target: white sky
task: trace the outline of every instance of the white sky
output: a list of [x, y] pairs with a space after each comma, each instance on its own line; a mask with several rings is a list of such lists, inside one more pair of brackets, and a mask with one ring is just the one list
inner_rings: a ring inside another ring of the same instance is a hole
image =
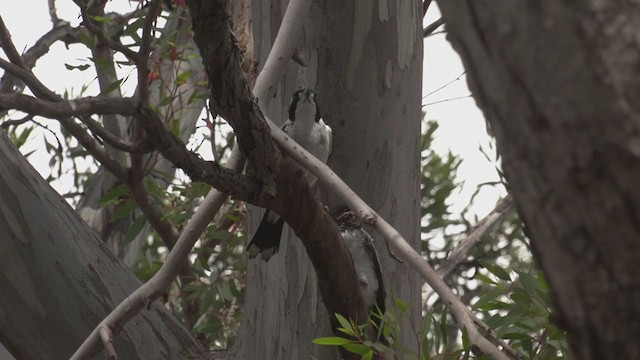
[[[498, 180], [498, 176], [493, 163], [485, 158], [478, 149], [481, 145], [493, 160], [496, 151], [489, 148], [490, 139], [486, 133], [485, 122], [472, 97], [435, 103], [439, 101], [465, 96], [469, 94], [464, 74], [460, 79], [422, 100], [424, 104], [436, 103], [425, 107], [428, 119], [436, 119], [440, 125], [434, 144], [435, 150], [444, 155], [449, 151], [464, 158], [459, 170], [459, 177], [465, 184], [455, 198], [451, 211], [456, 214], [466, 205], [478, 184]], [[37, 64], [34, 70], [35, 75], [46, 85], [55, 91], [62, 94], [66, 89], [72, 94], [78, 94], [81, 85], [92, 81], [94, 76], [90, 70], [84, 72], [67, 70], [63, 64], [79, 65], [85, 63], [89, 54], [82, 45], [71, 46], [69, 50], [59, 42]], [[22, 51], [31, 46], [40, 36], [52, 28], [46, 0], [24, 0], [10, 2], [6, 1], [7, 5], [0, 7], [0, 14], [9, 30], [18, 51]], [[453, 50], [442, 33], [424, 39], [425, 49], [423, 96], [430, 93], [460, 76], [464, 70], [458, 56]], [[33, 149], [39, 149], [30, 159], [35, 168], [45, 177], [50, 173], [49, 158], [45, 150], [42, 134], [31, 135], [29, 143], [22, 148], [23, 154]], [[476, 199], [473, 212], [482, 217], [493, 208], [498, 197], [506, 193], [502, 187], [485, 187]], [[79, 23], [77, 8], [71, 0], [56, 0], [59, 16], [75, 25]], [[425, 19], [424, 24], [429, 24], [440, 17], [437, 7], [433, 3]], [[128, 0], [111, 0], [108, 8], [128, 7]], [[62, 190], [69, 185], [68, 178], [51, 185]], [[59, 128], [56, 121], [41, 120], [53, 129]], [[89, 89], [89, 94], [97, 94], [95, 81]]]

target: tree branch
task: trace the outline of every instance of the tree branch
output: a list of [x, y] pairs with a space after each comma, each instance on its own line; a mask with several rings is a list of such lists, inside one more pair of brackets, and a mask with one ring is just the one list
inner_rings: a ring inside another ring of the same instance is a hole
[[441, 26], [444, 25], [444, 19], [440, 18], [429, 25], [423, 29], [423, 38], [430, 36], [431, 34]]
[[203, 59], [211, 87], [212, 105], [215, 111], [227, 120], [233, 129], [241, 149], [254, 166], [256, 175], [266, 193], [275, 196], [275, 184], [273, 179], [278, 159], [263, 116], [250, 90], [241, 66], [241, 59], [229, 22], [229, 16], [227, 10], [227, 1], [200, 1], [190, 0], [186, 2], [190, 9], [194, 31], [194, 39], [199, 49]]
[[424, 0], [422, 6], [423, 13], [423, 17], [425, 16], [432, 2], [432, 0]]
[[2, 19], [0, 16], [0, 43], [5, 53], [11, 62], [15, 64], [21, 68], [25, 68], [22, 58], [16, 49], [12, 41], [11, 40], [11, 36]]
[[78, 117], [99, 114], [105, 115], [116, 114], [131, 116], [140, 121], [146, 132], [148, 143], [160, 152], [168, 160], [183, 170], [195, 181], [205, 182], [222, 191], [232, 194], [240, 199], [244, 200], [255, 194], [257, 189], [256, 184], [246, 176], [234, 174], [222, 168], [217, 164], [203, 160], [196, 154], [188, 150], [183, 142], [165, 128], [161, 120], [156, 113], [145, 104], [136, 99], [128, 98], [113, 98], [105, 96], [90, 97], [67, 101], [50, 102], [20, 94], [0, 94], [0, 107], [12, 108], [31, 114], [57, 119], [63, 119], [72, 116]]
[[488, 215], [478, 222], [466, 238], [460, 242], [458, 246], [453, 250], [449, 256], [437, 270], [438, 274], [443, 278], [447, 278], [466, 258], [470, 250], [476, 246], [485, 234], [488, 231], [498, 224], [502, 222], [512, 207], [513, 203], [513, 198], [509, 195], [498, 202], [496, 206]]

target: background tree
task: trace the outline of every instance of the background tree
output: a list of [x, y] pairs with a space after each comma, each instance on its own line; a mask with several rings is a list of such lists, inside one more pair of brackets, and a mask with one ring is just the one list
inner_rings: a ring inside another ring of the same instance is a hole
[[507, 1], [440, 1], [451, 40], [460, 53], [470, 74], [469, 82], [477, 102], [484, 112], [495, 136], [507, 180], [531, 236], [536, 255], [549, 280], [557, 309], [554, 318], [569, 334], [573, 351], [579, 359], [614, 359], [639, 357], [640, 349], [633, 336], [639, 327], [636, 294], [640, 286], [637, 279], [639, 253], [637, 208], [639, 200], [637, 185], [639, 163], [635, 144], [638, 130], [637, 106], [633, 95], [638, 93], [637, 47], [633, 34], [638, 25], [640, 10], [637, 4], [624, 4], [614, 1], [546, 5]]

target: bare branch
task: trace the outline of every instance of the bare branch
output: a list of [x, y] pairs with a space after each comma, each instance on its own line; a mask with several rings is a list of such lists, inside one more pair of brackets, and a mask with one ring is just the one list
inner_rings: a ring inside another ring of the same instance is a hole
[[202, 55], [211, 87], [212, 105], [214, 111], [226, 119], [233, 128], [241, 149], [254, 166], [256, 175], [267, 194], [275, 195], [275, 186], [273, 175], [277, 166], [277, 160], [276, 153], [261, 111], [250, 90], [245, 76], [241, 66], [241, 58], [230, 27], [227, 6], [228, 1], [196, 1], [190, 0], [188, 4], [191, 12], [194, 31], [194, 39]]
[[424, 0], [422, 5], [423, 13], [423, 17], [425, 16], [432, 2], [432, 0]]
[[106, 353], [107, 359], [113, 360], [117, 359], [117, 354], [114, 347], [113, 342], [113, 333], [108, 326], [102, 326], [99, 333]]
[[12, 41], [11, 40], [11, 36], [2, 19], [0, 16], [0, 44], [10, 61], [16, 65], [21, 68], [25, 68], [22, 58], [16, 49]]
[[442, 17], [423, 29], [423, 38], [430, 36], [436, 30], [441, 26], [444, 25], [444, 21]]
[[57, 26], [61, 21], [57, 14], [57, 12], [55, 4], [55, 0], [48, 0], [49, 13], [53, 26]]
[[143, 154], [152, 152], [154, 149], [144, 138], [136, 143], [131, 143], [123, 140], [109, 131], [106, 130], [100, 123], [89, 116], [84, 116], [79, 118], [81, 122], [83, 122], [96, 138], [100, 139], [110, 145], [114, 148], [128, 153]]
[[[55, 102], [46, 101], [20, 94], [0, 94], [0, 107], [16, 109], [31, 114], [57, 119], [61, 121], [71, 116], [81, 117], [96, 114], [108, 115], [113, 114], [132, 116], [141, 123], [147, 134], [147, 140], [151, 146], [160, 151], [164, 157], [182, 169], [194, 180], [208, 183], [220, 190], [232, 194], [240, 199], [246, 199], [256, 192], [256, 184], [246, 176], [234, 174], [222, 168], [217, 164], [203, 160], [196, 154], [188, 150], [183, 142], [166, 129], [158, 115], [144, 103], [132, 98], [113, 98], [105, 96], [91, 97], [67, 101], [62, 100]], [[78, 125], [72, 122], [63, 122], [63, 125], [73, 124]], [[85, 132], [86, 136], [95, 142], [93, 138]]]
[[0, 128], [5, 129], [6, 129], [11, 126], [15, 126], [20, 125], [32, 120], [33, 119], [32, 115], [27, 114], [26, 116], [20, 119], [8, 120], [5, 121], [0, 124]]
[[19, 79], [25, 83], [29, 88], [37, 97], [41, 97], [53, 101], [59, 98], [59, 96], [49, 89], [38, 80], [31, 72], [5, 60], [0, 58], [0, 68], [2, 68], [7, 72], [11, 74]]
[[[60, 117], [58, 119], [64, 128], [90, 153], [111, 173], [122, 182], [126, 181], [128, 174], [126, 169], [115, 159], [107, 153], [106, 149], [99, 144], [94, 137], [88, 133], [78, 124], [69, 117]], [[9, 96], [7, 95], [0, 95], [0, 97]], [[14, 96], [19, 94], [10, 94]]]
[[483, 237], [485, 233], [504, 220], [513, 204], [513, 198], [509, 195], [501, 200], [489, 214], [476, 224], [476, 225], [466, 238], [455, 248], [447, 259], [442, 264], [437, 271], [442, 278], [446, 278], [465, 260], [468, 255], [469, 251], [475, 247]]
[[34, 67], [37, 60], [46, 54], [47, 54], [51, 46], [58, 41], [64, 41], [67, 45], [78, 41], [76, 35], [77, 29], [71, 27], [69, 23], [61, 22], [39, 38], [22, 56], [23, 61], [26, 68], [30, 69]]
[[[286, 52], [291, 52], [293, 56], [287, 57], [269, 57], [265, 63], [261, 75], [266, 74], [257, 79], [253, 92], [257, 98], [261, 108], [266, 108], [263, 102], [267, 99], [271, 99], [275, 94], [277, 87], [277, 79], [280, 79], [286, 63], [292, 58], [295, 53], [295, 47], [300, 34], [299, 23], [296, 21], [286, 21], [291, 18], [290, 14], [308, 14], [311, 4], [307, 1], [296, 1], [291, 3], [287, 8], [281, 24], [276, 38], [273, 45], [272, 51], [285, 52], [279, 49], [287, 47]], [[278, 69], [280, 71], [272, 71]]]
[[[68, 23], [61, 23], [60, 25], [55, 27], [37, 40], [35, 44], [22, 55], [22, 60], [26, 69], [32, 69], [37, 60], [49, 51], [50, 46], [58, 40], [62, 40], [68, 43], [74, 41], [74, 29], [70, 27]], [[6, 72], [4, 73], [0, 82], [0, 92], [23, 92], [25, 85], [25, 83], [10, 73]], [[6, 114], [6, 110], [0, 110], [0, 116], [4, 116]]]

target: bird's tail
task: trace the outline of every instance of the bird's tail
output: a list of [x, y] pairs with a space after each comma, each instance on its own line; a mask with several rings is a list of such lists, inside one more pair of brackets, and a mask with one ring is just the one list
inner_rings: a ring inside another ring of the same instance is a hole
[[281, 235], [284, 223], [284, 219], [267, 209], [253, 237], [247, 246], [247, 252], [250, 258], [254, 258], [260, 253], [264, 260], [269, 260], [278, 250], [280, 245]]

